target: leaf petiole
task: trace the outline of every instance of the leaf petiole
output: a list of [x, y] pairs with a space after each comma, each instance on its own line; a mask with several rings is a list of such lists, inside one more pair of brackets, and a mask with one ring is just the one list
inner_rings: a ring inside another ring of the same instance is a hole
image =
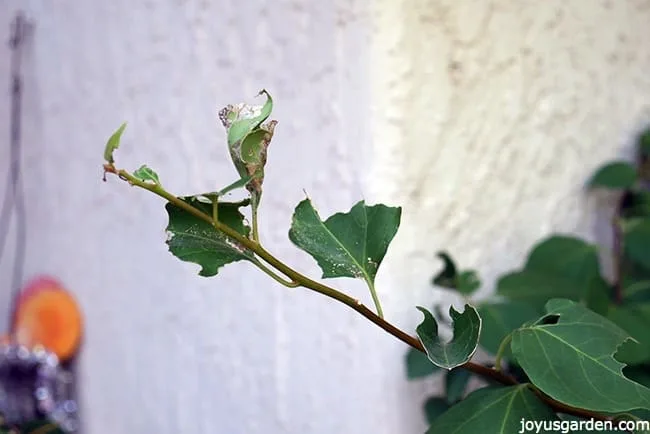
[[384, 317], [383, 311], [381, 305], [376, 289], [373, 282], [368, 278], [366, 279], [365, 279], [368, 285], [371, 295], [374, 304], [377, 311], [377, 315], [381, 318], [383, 319]]
[[509, 333], [503, 340], [500, 345], [497, 352], [495, 360], [495, 364], [494, 369], [500, 373], [502, 369], [501, 365], [501, 361], [506, 350], [508, 345], [509, 345], [512, 340], [512, 333]]

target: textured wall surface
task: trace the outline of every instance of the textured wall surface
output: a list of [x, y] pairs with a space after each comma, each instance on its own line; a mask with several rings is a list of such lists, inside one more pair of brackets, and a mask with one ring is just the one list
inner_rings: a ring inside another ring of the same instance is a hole
[[[404, 346], [347, 309], [304, 290], [288, 290], [267, 280], [246, 263], [227, 267], [214, 279], [198, 278], [198, 267], [175, 260], [164, 246], [165, 213], [158, 199], [113, 180], [101, 183], [101, 150], [107, 136], [125, 119], [129, 124], [117, 162], [128, 169], [145, 162], [157, 170], [168, 189], [180, 194], [213, 189], [234, 180], [215, 112], [229, 102], [249, 101], [264, 86], [275, 96], [278, 125], [270, 153], [262, 218], [262, 237], [270, 249], [302, 271], [319, 275], [312, 259], [294, 249], [285, 237], [293, 208], [307, 190], [323, 215], [348, 208], [361, 197], [404, 206], [403, 226], [377, 279], [387, 317], [410, 331], [420, 318], [412, 306], [434, 300], [428, 281], [436, 266], [434, 251], [447, 247], [464, 265], [477, 267], [486, 280], [486, 293], [496, 275], [519, 265], [530, 244], [549, 231], [576, 232], [594, 240], [598, 231], [593, 202], [581, 190], [588, 173], [609, 157], [630, 155], [630, 139], [650, 118], [650, 1], [423, 1], [338, 1], [221, 2], [205, 0], [91, 2], [7, 0], [0, 3], [0, 30], [6, 35], [11, 14], [20, 4], [38, 24], [25, 64], [26, 81], [24, 170], [29, 212], [28, 275], [47, 272], [60, 277], [79, 298], [88, 322], [79, 375], [85, 431], [90, 434], [155, 432], [286, 433], [416, 433], [425, 430], [419, 407], [427, 384], [407, 384], [402, 369]], [[332, 283], [369, 303], [363, 284], [339, 279]], [[0, 99], [0, 133], [7, 137], [8, 98]], [[0, 84], [8, 81], [7, 47], [1, 45]], [[3, 289], [11, 267], [4, 260], [0, 267]], [[6, 147], [0, 148], [0, 174], [6, 174]]]

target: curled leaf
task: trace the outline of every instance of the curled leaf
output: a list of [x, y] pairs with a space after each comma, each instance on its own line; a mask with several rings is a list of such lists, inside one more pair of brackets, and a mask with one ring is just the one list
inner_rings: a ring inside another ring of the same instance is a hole
[[450, 370], [469, 361], [478, 346], [481, 327], [481, 320], [475, 308], [467, 304], [463, 313], [457, 312], [452, 306], [449, 311], [453, 324], [453, 339], [447, 343], [443, 342], [439, 336], [437, 323], [433, 315], [426, 309], [422, 307], [416, 307], [425, 315], [422, 323], [416, 328], [416, 332], [422, 343], [430, 360], [437, 366]]
[[159, 177], [158, 177], [157, 173], [147, 166], [143, 165], [133, 173], [133, 176], [144, 182], [150, 181], [157, 185], [160, 185]]
[[273, 101], [270, 95], [266, 90], [262, 90], [259, 95], [266, 94], [267, 100], [263, 106], [253, 106], [245, 104], [229, 105], [219, 112], [219, 117], [222, 123], [227, 130], [228, 138], [228, 146], [232, 161], [241, 178], [251, 177], [246, 186], [252, 197], [253, 212], [256, 212], [262, 193], [262, 185], [264, 178], [264, 168], [267, 158], [267, 149], [272, 138], [277, 121], [272, 120], [265, 123], [272, 112]]
[[104, 158], [107, 163], [113, 164], [114, 162], [113, 152], [119, 148], [121, 137], [128, 123], [124, 122], [109, 138], [105, 147], [104, 154]]

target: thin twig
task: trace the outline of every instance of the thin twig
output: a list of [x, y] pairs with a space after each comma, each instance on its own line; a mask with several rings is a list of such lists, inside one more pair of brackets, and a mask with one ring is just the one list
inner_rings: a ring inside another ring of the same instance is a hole
[[[419, 339], [403, 331], [376, 314], [358, 300], [330, 287], [313, 280], [290, 267], [282, 262], [265, 249], [261, 244], [242, 235], [228, 226], [218, 221], [214, 221], [210, 215], [206, 214], [177, 197], [166, 191], [160, 185], [144, 182], [134, 177], [126, 171], [117, 169], [111, 164], [104, 164], [105, 173], [114, 173], [121, 179], [155, 193], [174, 205], [211, 224], [219, 231], [253, 252], [260, 258], [277, 270], [299, 285], [336, 300], [351, 308], [390, 334], [418, 351], [425, 353], [424, 346]], [[608, 417], [587, 410], [571, 407], [554, 400], [533, 387], [533, 389], [539, 398], [555, 411], [573, 415], [601, 420], [608, 420]], [[494, 380], [505, 385], [515, 385], [519, 384], [515, 378], [491, 368], [472, 362], [467, 362], [460, 367], [485, 378]]]

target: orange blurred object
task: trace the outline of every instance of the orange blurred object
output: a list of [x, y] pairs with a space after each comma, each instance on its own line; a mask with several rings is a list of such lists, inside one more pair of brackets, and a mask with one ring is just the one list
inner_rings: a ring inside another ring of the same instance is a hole
[[14, 334], [16, 342], [30, 348], [40, 345], [55, 353], [62, 362], [71, 358], [77, 350], [81, 341], [83, 322], [80, 310], [75, 300], [67, 290], [57, 281], [48, 277], [40, 277], [30, 282], [20, 296], [17, 305], [14, 320]]

